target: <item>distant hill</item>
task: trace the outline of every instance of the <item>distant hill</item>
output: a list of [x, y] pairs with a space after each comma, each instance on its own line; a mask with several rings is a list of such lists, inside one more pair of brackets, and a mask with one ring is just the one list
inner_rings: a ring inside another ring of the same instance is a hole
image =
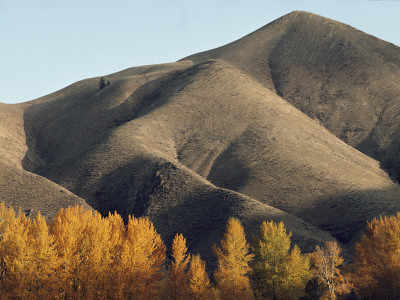
[[227, 220], [231, 215], [241, 219], [248, 233], [256, 232], [263, 219], [283, 220], [302, 250], [312, 251], [316, 244], [335, 238], [349, 251], [369, 220], [382, 214], [393, 214], [400, 210], [400, 188], [396, 182], [400, 177], [399, 143], [400, 109], [400, 48], [340, 23], [307, 12], [293, 12], [228, 45], [188, 57], [175, 63], [130, 68], [104, 77], [112, 83], [102, 90], [98, 89], [99, 78], [86, 79], [44, 97], [18, 105], [0, 104], [0, 197], [11, 205], [44, 211], [50, 219], [60, 207], [80, 203], [106, 214], [115, 209], [126, 218], [129, 214], [150, 216], [168, 245], [176, 231], [187, 236], [189, 249], [193, 253], [199, 252], [212, 264], [211, 245], [221, 238]]

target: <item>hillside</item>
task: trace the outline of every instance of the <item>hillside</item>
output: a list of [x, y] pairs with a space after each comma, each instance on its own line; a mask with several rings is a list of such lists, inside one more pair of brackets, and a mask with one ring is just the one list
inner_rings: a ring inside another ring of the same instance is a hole
[[343, 24], [305, 12], [293, 12], [241, 39], [223, 47], [194, 55], [175, 63], [130, 68], [105, 77], [112, 83], [100, 91], [97, 86], [99, 78], [86, 79], [47, 96], [20, 105], [0, 105], [0, 143], [1, 195], [10, 204], [45, 211], [50, 219], [58, 207], [82, 202], [104, 214], [116, 210], [126, 218], [129, 214], [150, 216], [168, 244], [176, 232], [186, 235], [190, 252], [199, 252], [210, 262], [214, 261], [209, 249], [222, 235], [227, 220], [231, 215], [240, 218], [249, 234], [256, 231], [263, 220], [283, 221], [293, 233], [293, 239], [304, 251], [312, 251], [315, 245], [329, 239], [337, 239], [348, 251], [364, 228], [366, 221], [382, 214], [392, 214], [400, 210], [400, 187], [389, 178], [398, 175], [398, 111], [400, 104], [398, 76], [400, 49]]

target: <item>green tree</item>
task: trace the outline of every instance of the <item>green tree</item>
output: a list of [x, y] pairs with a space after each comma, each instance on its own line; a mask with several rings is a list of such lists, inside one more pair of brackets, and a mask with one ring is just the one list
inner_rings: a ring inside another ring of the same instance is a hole
[[287, 234], [284, 224], [281, 221], [278, 225], [272, 221], [267, 222], [263, 222], [260, 228], [260, 235], [253, 238], [252, 249], [255, 256], [251, 264], [253, 271], [253, 276], [258, 294], [268, 298], [277, 299], [297, 299], [305, 294], [305, 287], [307, 282], [311, 277], [310, 265], [308, 256], [302, 255], [299, 248], [296, 245], [290, 252], [290, 242], [291, 233]]
[[101, 77], [99, 81], [99, 85], [98, 86], [100, 90], [104, 88], [105, 87], [110, 84], [108, 80], [108, 84], [107, 85], [104, 77]]

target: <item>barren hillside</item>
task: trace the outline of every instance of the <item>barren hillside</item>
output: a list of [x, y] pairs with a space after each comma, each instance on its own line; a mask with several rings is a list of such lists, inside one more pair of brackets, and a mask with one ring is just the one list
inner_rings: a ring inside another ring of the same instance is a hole
[[104, 214], [116, 210], [125, 217], [129, 214], [150, 216], [168, 244], [176, 231], [188, 237], [190, 251], [199, 253], [212, 263], [210, 248], [221, 236], [228, 218], [234, 215], [242, 220], [248, 233], [255, 232], [262, 221], [269, 219], [284, 221], [303, 250], [311, 251], [316, 244], [329, 239], [338, 239], [348, 251], [364, 228], [365, 222], [381, 214], [392, 214], [400, 210], [400, 187], [391, 180], [385, 169], [396, 180], [399, 168], [397, 151], [400, 101], [399, 93], [400, 49], [343, 24], [308, 13], [294, 12], [229, 45], [192, 56], [175, 63], [131, 68], [105, 77], [112, 83], [100, 91], [97, 86], [99, 78], [86, 79], [47, 96], [20, 105], [0, 105], [0, 174], [1, 197], [12, 205], [44, 211], [50, 219], [58, 208], [70, 204], [85, 203]]

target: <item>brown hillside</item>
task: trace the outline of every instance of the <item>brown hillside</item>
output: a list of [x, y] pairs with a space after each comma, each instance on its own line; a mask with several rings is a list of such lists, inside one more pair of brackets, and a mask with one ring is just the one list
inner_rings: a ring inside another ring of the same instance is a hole
[[400, 123], [397, 118], [400, 112], [400, 48], [362, 32], [347, 25], [307, 12], [293, 12], [271, 23], [251, 34], [226, 46], [186, 58], [197, 62], [218, 58], [231, 62], [269, 88], [275, 90], [278, 94], [312, 118], [322, 123], [328, 130], [353, 147], [378, 160], [396, 181], [400, 178], [399, 142]]
[[23, 105], [9, 105], [0, 103], [0, 201], [4, 201], [8, 205], [12, 205], [17, 209], [20, 207], [23, 211], [32, 209], [34, 213], [40, 210], [48, 219], [52, 219], [60, 208], [78, 204], [90, 208], [85, 201], [64, 188], [45, 178], [24, 170], [22, 165], [24, 157], [29, 157], [29, 160], [37, 160], [36, 154], [28, 149], [27, 144], [27, 138], [24, 131]]
[[[357, 146], [366, 153], [391, 163], [396, 168], [395, 144], [397, 131], [388, 132], [398, 127], [394, 106], [382, 115], [388, 103], [396, 104], [396, 60], [399, 56], [398, 48], [337, 22], [304, 12], [294, 12], [239, 40], [223, 47], [195, 55], [176, 63], [132, 68], [105, 77], [112, 83], [100, 91], [97, 86], [99, 78], [83, 80], [50, 95], [19, 105], [2, 105], [0, 112], [6, 121], [0, 121], [0, 160], [2, 193], [14, 205], [21, 203], [52, 213], [57, 207], [85, 201], [103, 214], [116, 210], [125, 217], [129, 214], [150, 216], [168, 244], [176, 232], [183, 233], [188, 239], [190, 252], [199, 252], [212, 263], [210, 248], [222, 235], [228, 217], [235, 216], [242, 220], [248, 233], [255, 232], [262, 221], [268, 219], [284, 221], [303, 250], [311, 251], [316, 244], [329, 239], [338, 239], [349, 250], [369, 219], [382, 214], [392, 214], [400, 210], [400, 189], [380, 167], [379, 162], [351, 147]], [[378, 51], [386, 61], [393, 55], [391, 66], [371, 69]], [[372, 123], [373, 114], [378, 112], [382, 118]], [[361, 128], [358, 132], [345, 129], [355, 125]], [[391, 100], [383, 100], [383, 94]]]

